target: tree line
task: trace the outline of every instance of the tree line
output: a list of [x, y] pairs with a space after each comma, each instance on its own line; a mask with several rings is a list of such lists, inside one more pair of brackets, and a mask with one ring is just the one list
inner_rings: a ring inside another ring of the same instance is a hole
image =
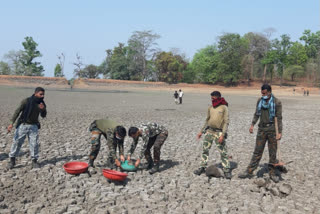
[[[320, 30], [314, 33], [309, 30], [304, 31], [298, 41], [291, 41], [289, 34], [283, 34], [279, 38], [271, 39], [274, 29], [268, 29], [260, 33], [249, 32], [242, 36], [236, 33], [225, 33], [219, 36], [216, 43], [207, 46], [197, 51], [190, 61], [185, 54], [174, 48], [169, 51], [162, 51], [158, 46], [157, 41], [161, 36], [151, 31], [134, 31], [126, 43], [119, 42], [113, 49], [107, 49], [105, 58], [100, 65], [86, 65], [78, 53], [74, 62], [74, 78], [100, 78], [126, 80], [159, 81], [170, 83], [184, 82], [189, 83], [207, 83], [211, 84], [222, 83], [226, 85], [234, 85], [244, 80], [249, 85], [252, 80], [260, 80], [264, 82], [271, 82], [275, 78], [279, 79], [281, 84], [284, 80], [295, 81], [299, 78], [303, 78], [319, 87], [320, 73]], [[11, 51], [3, 57], [8, 61], [0, 61], [0, 74], [14, 75], [43, 76], [43, 66], [35, 59], [42, 56], [37, 49], [38, 44], [30, 37], [26, 37], [23, 43], [24, 50]], [[65, 55], [62, 53], [57, 56], [58, 60], [54, 70], [54, 77], [64, 77], [64, 69]]]

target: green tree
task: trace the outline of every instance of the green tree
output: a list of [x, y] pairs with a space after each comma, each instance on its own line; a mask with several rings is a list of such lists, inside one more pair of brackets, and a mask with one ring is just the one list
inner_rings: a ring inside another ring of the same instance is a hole
[[128, 56], [129, 48], [122, 43], [119, 43], [118, 46], [113, 49], [113, 51], [109, 50], [106, 52], [108, 53], [107, 58], [107, 72], [109, 75], [111, 79], [129, 80], [134, 77], [134, 73], [130, 73], [129, 66], [129, 61]]
[[85, 68], [81, 70], [80, 77], [83, 78], [87, 78], [94, 79], [98, 78], [98, 77], [101, 73], [101, 72], [98, 66], [96, 66], [92, 64], [85, 66]]
[[194, 77], [194, 82], [210, 83], [214, 83], [221, 80], [221, 77], [217, 70], [219, 62], [219, 59], [217, 47], [213, 45], [210, 45], [205, 48], [201, 49], [194, 55], [193, 59], [189, 65], [187, 70], [188, 71], [184, 72], [191, 76], [190, 77], [190, 78]]
[[181, 56], [177, 55], [173, 55], [173, 53], [171, 52], [163, 52], [165, 51], [161, 52], [156, 55], [155, 64], [156, 69], [158, 72], [159, 80], [162, 81], [170, 83], [176, 83], [182, 80], [182, 72], [186, 69], [187, 65], [187, 61], [186, 63]]
[[307, 54], [309, 58], [316, 58], [318, 54], [319, 56], [320, 50], [320, 31], [318, 31], [315, 33], [311, 33], [311, 30], [306, 30], [303, 32], [303, 36], [300, 37], [300, 40], [304, 41], [305, 45], [305, 47]]
[[40, 62], [35, 62], [34, 60], [37, 58], [42, 56], [39, 50], [37, 50], [37, 48], [38, 44], [34, 41], [32, 37], [25, 37], [25, 41], [22, 44], [24, 48], [24, 50], [22, 53], [21, 62], [24, 67], [25, 71], [24, 75], [31, 76], [43, 76], [44, 69]]
[[62, 69], [60, 64], [56, 64], [54, 71], [54, 77], [64, 77], [63, 72], [62, 74]]
[[11, 75], [11, 70], [9, 64], [5, 62], [1, 61], [0, 62], [0, 75]]
[[304, 66], [308, 59], [307, 53], [304, 46], [300, 43], [298, 42], [294, 42], [290, 48], [289, 50], [288, 57], [288, 64], [291, 65], [295, 65]]
[[286, 68], [284, 72], [284, 76], [288, 79], [290, 78], [291, 81], [294, 81], [294, 78], [297, 77], [302, 77], [304, 74], [304, 68], [302, 66], [298, 65], [292, 65], [287, 68]]
[[146, 31], [135, 31], [131, 37], [129, 38], [128, 43], [129, 51], [128, 49], [129, 65], [129, 70], [133, 70], [139, 73], [141, 76], [143, 80], [148, 80], [148, 79], [152, 74], [148, 69], [148, 61], [152, 60], [157, 52], [158, 52], [156, 40], [160, 38], [160, 35], [154, 33], [150, 30]]
[[239, 34], [228, 33], [223, 35], [219, 38], [218, 47], [218, 52], [220, 57], [220, 63], [218, 67], [219, 72], [222, 76], [222, 81], [228, 85], [232, 85], [238, 81], [242, 75], [241, 64], [242, 57], [244, 56], [248, 49], [248, 40], [241, 38]]
[[281, 40], [276, 39], [274, 40], [273, 41], [272, 47], [273, 49], [276, 53], [277, 59], [276, 57], [275, 63], [277, 67], [277, 71], [278, 75], [280, 78], [280, 85], [282, 85], [283, 79], [283, 72], [287, 65], [288, 66], [289, 65], [289, 61], [288, 54], [289, 56], [289, 51], [292, 45], [292, 43], [290, 40], [290, 36], [286, 34], [284, 34], [280, 36], [281, 38]]

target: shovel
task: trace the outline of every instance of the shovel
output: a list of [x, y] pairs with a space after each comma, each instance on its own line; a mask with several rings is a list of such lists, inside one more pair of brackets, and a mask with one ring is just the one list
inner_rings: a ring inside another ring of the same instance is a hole
[[[272, 165], [275, 167], [280, 167], [280, 168], [287, 164], [291, 163], [294, 161], [290, 161], [286, 163], [282, 162], [281, 159], [280, 143], [280, 140], [277, 140], [277, 154], [279, 162], [275, 164]], [[275, 123], [276, 137], [277, 137], [279, 133], [278, 128], [278, 121], [276, 116], [275, 119], [274, 117]]]

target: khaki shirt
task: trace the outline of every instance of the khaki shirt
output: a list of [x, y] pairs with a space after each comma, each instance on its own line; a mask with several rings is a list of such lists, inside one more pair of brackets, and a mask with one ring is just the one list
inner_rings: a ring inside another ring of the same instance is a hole
[[229, 123], [229, 116], [228, 107], [225, 105], [221, 105], [213, 109], [213, 105], [208, 108], [207, 117], [204, 125], [201, 131], [203, 134], [208, 126], [209, 127], [215, 129], [221, 129], [223, 134], [223, 135], [227, 133], [227, 131]]

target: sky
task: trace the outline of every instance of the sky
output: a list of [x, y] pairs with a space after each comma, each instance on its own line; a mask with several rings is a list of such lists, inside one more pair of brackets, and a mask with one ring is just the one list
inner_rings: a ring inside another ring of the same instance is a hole
[[38, 45], [38, 50], [44, 55], [37, 60], [44, 66], [46, 76], [50, 77], [54, 76], [54, 69], [58, 61], [57, 55], [64, 53], [65, 57], [65, 74], [67, 79], [72, 78], [75, 66], [71, 63], [76, 62], [76, 54], [80, 55], [84, 64], [91, 64], [100, 65], [105, 58], [107, 49], [113, 49], [119, 42], [126, 43], [134, 31], [151, 30], [161, 36], [157, 41], [159, 48], [164, 51], [168, 51], [172, 48], [177, 48], [190, 59], [200, 49], [216, 43], [218, 37], [225, 33], [237, 33], [242, 36], [249, 32], [262, 32], [268, 28], [273, 28], [277, 31], [272, 35], [271, 39], [276, 38], [283, 34], [289, 34], [292, 41], [298, 41], [305, 29], [309, 29], [313, 32], [320, 31], [320, 0], [269, 0], [265, 1], [253, 0], [197, 0], [192, 1], [186, 0], [162, 0], [158, 1], [146, 0], [90, 0], [56, 0], [52, 1], [36, 0], [23, 1], [13, 0], [1, 0], [0, 15], [1, 30], [0, 37], [0, 60], [5, 61], [4, 55], [12, 50], [18, 51], [23, 49], [22, 43], [26, 36], [31, 36]]

